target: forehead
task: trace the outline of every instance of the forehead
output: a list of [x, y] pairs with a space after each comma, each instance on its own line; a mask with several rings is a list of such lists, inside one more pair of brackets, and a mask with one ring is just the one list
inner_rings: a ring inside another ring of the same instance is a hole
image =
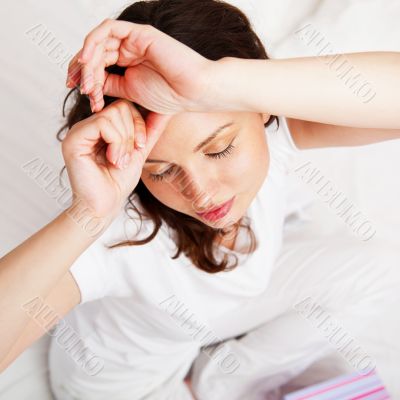
[[227, 131], [242, 123], [244, 116], [242, 113], [229, 112], [219, 113], [197, 113], [185, 112], [173, 116], [169, 122], [168, 125], [152, 150], [150, 155], [161, 154], [161, 153], [170, 154], [172, 151], [166, 152], [165, 149], [172, 148], [178, 149], [174, 146], [179, 146], [179, 148], [193, 149], [203, 140], [207, 138], [212, 133], [221, 126], [233, 122], [233, 126], [226, 128]]

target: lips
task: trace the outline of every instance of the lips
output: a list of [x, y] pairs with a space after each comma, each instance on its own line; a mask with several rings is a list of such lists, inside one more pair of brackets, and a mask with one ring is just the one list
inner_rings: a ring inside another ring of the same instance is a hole
[[199, 213], [197, 213], [199, 216], [207, 220], [211, 221], [215, 221], [224, 217], [230, 210], [232, 206], [234, 201], [234, 197], [231, 198], [231, 199], [224, 203], [205, 212]]

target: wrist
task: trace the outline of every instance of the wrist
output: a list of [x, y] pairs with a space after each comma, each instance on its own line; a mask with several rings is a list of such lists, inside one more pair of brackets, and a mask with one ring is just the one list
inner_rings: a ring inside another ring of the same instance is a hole
[[104, 215], [99, 215], [89, 206], [86, 203], [83, 199], [76, 198], [68, 208], [63, 211], [64, 218], [68, 219], [72, 228], [83, 240], [96, 240], [108, 227], [112, 222], [117, 214], [115, 211], [113, 214], [102, 216]]
[[245, 77], [245, 60], [233, 57], [224, 57], [216, 61], [212, 61], [208, 69], [207, 76], [208, 74], [207, 86], [203, 100], [200, 105], [203, 112], [222, 112], [226, 111], [230, 112], [237, 111], [250, 111], [249, 106], [246, 102], [245, 95], [247, 91], [242, 89], [247, 85]]
[[201, 107], [203, 112], [223, 111], [238, 112], [269, 112], [270, 107], [271, 93], [274, 93], [274, 60], [264, 59], [247, 59], [232, 57], [224, 57], [216, 61], [213, 61], [209, 68], [207, 88]]

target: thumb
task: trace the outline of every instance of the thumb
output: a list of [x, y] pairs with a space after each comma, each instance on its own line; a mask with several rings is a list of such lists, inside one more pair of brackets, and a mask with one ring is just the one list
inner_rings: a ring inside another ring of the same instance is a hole
[[154, 112], [149, 112], [146, 119], [146, 129], [147, 135], [146, 146], [148, 149], [149, 153], [161, 135], [166, 129], [169, 123], [173, 116], [172, 114], [165, 115]]
[[137, 102], [137, 99], [140, 98], [139, 94], [148, 79], [151, 81], [151, 76], [149, 76], [149, 68], [141, 64], [134, 67], [130, 67], [125, 70], [124, 75], [115, 74], [106, 72], [106, 75], [103, 87], [103, 94], [113, 97], [123, 98], [128, 100]]
[[127, 77], [115, 74], [109, 73], [106, 76], [103, 88], [103, 94], [108, 96], [113, 97], [121, 98], [129, 100], [127, 90], [126, 91], [127, 85], [126, 78]]

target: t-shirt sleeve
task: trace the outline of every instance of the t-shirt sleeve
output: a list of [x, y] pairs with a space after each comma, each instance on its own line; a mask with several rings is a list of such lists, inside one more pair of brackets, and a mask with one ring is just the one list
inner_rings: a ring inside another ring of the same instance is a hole
[[[130, 287], [128, 281], [123, 275], [129, 273], [129, 266], [125, 261], [127, 253], [127, 247], [119, 247], [109, 248], [109, 246], [122, 242], [128, 239], [125, 230], [125, 224], [126, 216], [123, 210], [107, 228], [75, 261], [70, 267], [70, 271], [78, 286], [81, 296], [80, 304], [110, 296], [128, 296], [132, 294], [132, 287]], [[129, 253], [131, 258], [140, 253], [135, 251]], [[137, 260], [132, 259], [132, 263], [136, 264]]]
[[310, 191], [305, 189], [304, 185], [294, 172], [301, 158], [302, 150], [297, 147], [294, 141], [285, 117], [278, 117], [279, 121], [279, 128], [274, 127], [269, 134], [269, 140], [271, 160], [285, 175], [286, 204], [285, 217], [292, 216], [292, 220], [307, 219], [311, 219], [307, 212], [308, 206], [314, 203], [315, 199], [315, 195]]
[[275, 120], [268, 128], [268, 139], [270, 154], [273, 162], [276, 162], [280, 168], [286, 172], [289, 171], [301, 151], [294, 142], [285, 117], [281, 116], [278, 116], [279, 124], [279, 128]]
[[81, 297], [80, 305], [84, 303], [105, 297], [110, 289], [111, 283], [109, 273], [106, 264], [107, 259], [106, 254], [107, 248], [104, 247], [103, 238], [103, 234], [85, 250], [75, 261], [70, 268], [71, 273], [78, 286]]
[[[143, 277], [143, 267], [150, 264], [158, 265], [158, 235], [148, 243], [141, 245], [129, 245], [110, 248], [110, 246], [133, 239], [138, 240], [148, 236], [152, 232], [150, 224], [145, 223], [142, 225], [131, 219], [123, 209], [114, 221], [75, 261], [70, 267], [70, 271], [78, 286], [81, 296], [80, 304], [110, 296], [115, 297], [131, 297], [137, 295], [138, 284]], [[133, 210], [131, 216], [137, 216]]]

